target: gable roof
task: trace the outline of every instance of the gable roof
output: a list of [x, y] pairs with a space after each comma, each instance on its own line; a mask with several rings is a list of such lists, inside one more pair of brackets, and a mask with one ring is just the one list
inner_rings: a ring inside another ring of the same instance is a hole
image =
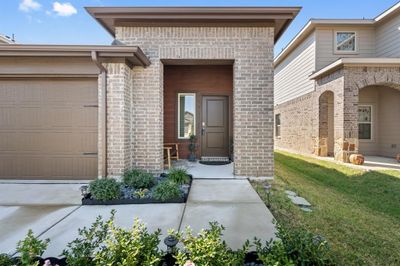
[[374, 18], [372, 19], [310, 19], [308, 22], [300, 31], [289, 43], [278, 55], [274, 60], [275, 66], [279, 65], [296, 47], [314, 31], [317, 26], [349, 26], [372, 25], [376, 25], [382, 23], [396, 14], [400, 13], [400, 2], [399, 2]]
[[270, 26], [275, 27], [275, 41], [277, 41], [301, 9], [300, 7], [86, 7], [87, 12], [103, 26], [111, 35], [115, 36], [115, 28], [119, 26], [217, 26]]

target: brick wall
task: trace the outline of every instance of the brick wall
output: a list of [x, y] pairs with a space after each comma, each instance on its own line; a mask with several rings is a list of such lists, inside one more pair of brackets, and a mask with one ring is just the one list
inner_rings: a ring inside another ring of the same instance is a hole
[[122, 63], [115, 63], [111, 64], [106, 64], [107, 72], [107, 159], [108, 157], [107, 166], [108, 175], [114, 177], [121, 176], [124, 170], [130, 168], [132, 164], [132, 113], [132, 71], [128, 66]]
[[275, 106], [275, 114], [281, 114], [281, 137], [275, 137], [275, 147], [290, 150], [298, 151], [302, 153], [313, 153], [314, 149], [314, 142], [316, 129], [313, 121], [315, 118], [313, 113], [314, 111], [314, 93], [309, 93], [307, 94], [282, 104]]
[[131, 144], [132, 150], [131, 157], [133, 166], [148, 169], [155, 172], [162, 171], [163, 164], [163, 59], [225, 59], [234, 60], [234, 146], [235, 174], [242, 176], [252, 176], [256, 177], [273, 175], [273, 57], [274, 35], [274, 28], [253, 27], [117, 27], [116, 32], [116, 38], [126, 44], [139, 46], [151, 60], [151, 64], [148, 68], [134, 67], [133, 72], [133, 80], [131, 122]]

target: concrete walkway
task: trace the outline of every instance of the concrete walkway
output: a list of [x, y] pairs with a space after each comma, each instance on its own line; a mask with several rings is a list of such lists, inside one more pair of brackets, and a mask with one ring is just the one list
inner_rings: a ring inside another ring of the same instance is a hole
[[[78, 228], [91, 225], [99, 214], [108, 219], [111, 209], [117, 210], [115, 224], [125, 227], [131, 227], [134, 218], [138, 218], [147, 224], [150, 231], [154, 231], [159, 227], [162, 231], [162, 239], [166, 236], [168, 229], [183, 230], [189, 225], [196, 232], [203, 228], [207, 228], [210, 221], [217, 221], [226, 228], [224, 238], [233, 249], [241, 248], [246, 239], [252, 239], [256, 236], [264, 240], [268, 240], [275, 237], [275, 228], [272, 222], [273, 216], [253, 189], [248, 181], [244, 179], [194, 179], [189, 197], [186, 204], [154, 204], [132, 205], [96, 206], [4, 206], [0, 207], [0, 253], [5, 252], [12, 254], [15, 250], [16, 243], [24, 237], [30, 227], [34, 233], [44, 239], [49, 237], [51, 241], [44, 256], [60, 256], [61, 251], [65, 248], [66, 244], [77, 237]], [[57, 191], [53, 190], [52, 195], [57, 196], [63, 190]], [[165, 245], [161, 243], [160, 248], [165, 249]], [[0, 184], [0, 188], [5, 184]]]
[[174, 161], [173, 164], [174, 167], [183, 168], [187, 169], [188, 173], [190, 173], [194, 178], [199, 179], [212, 179], [216, 178], [221, 179], [230, 179], [235, 178], [233, 171], [233, 164], [232, 162], [228, 164], [224, 165], [208, 165], [200, 164], [199, 161], [194, 162], [190, 162], [187, 160], [180, 160], [178, 161]]

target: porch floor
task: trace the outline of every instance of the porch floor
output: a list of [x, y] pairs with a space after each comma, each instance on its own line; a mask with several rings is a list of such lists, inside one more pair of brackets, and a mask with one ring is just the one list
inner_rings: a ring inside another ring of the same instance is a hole
[[[347, 166], [360, 169], [369, 170], [400, 170], [400, 163], [397, 162], [396, 159], [392, 158], [377, 156], [365, 156], [365, 160], [363, 165], [355, 165], [348, 163], [344, 164]], [[334, 162], [340, 163], [342, 162], [335, 161], [333, 157], [317, 157], [317, 158]]]
[[233, 171], [233, 161], [229, 164], [223, 165], [204, 165], [199, 163], [198, 161], [194, 162], [190, 162], [187, 160], [179, 160], [173, 162], [173, 167], [179, 167], [187, 169], [189, 174], [191, 174], [194, 178], [201, 179], [230, 179], [235, 178]]

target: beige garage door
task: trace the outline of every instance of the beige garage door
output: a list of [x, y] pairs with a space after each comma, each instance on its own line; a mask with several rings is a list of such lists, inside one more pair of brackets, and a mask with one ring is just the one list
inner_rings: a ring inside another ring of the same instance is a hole
[[97, 79], [21, 79], [7, 80], [1, 79], [0, 84], [0, 179], [91, 179], [97, 177]]

